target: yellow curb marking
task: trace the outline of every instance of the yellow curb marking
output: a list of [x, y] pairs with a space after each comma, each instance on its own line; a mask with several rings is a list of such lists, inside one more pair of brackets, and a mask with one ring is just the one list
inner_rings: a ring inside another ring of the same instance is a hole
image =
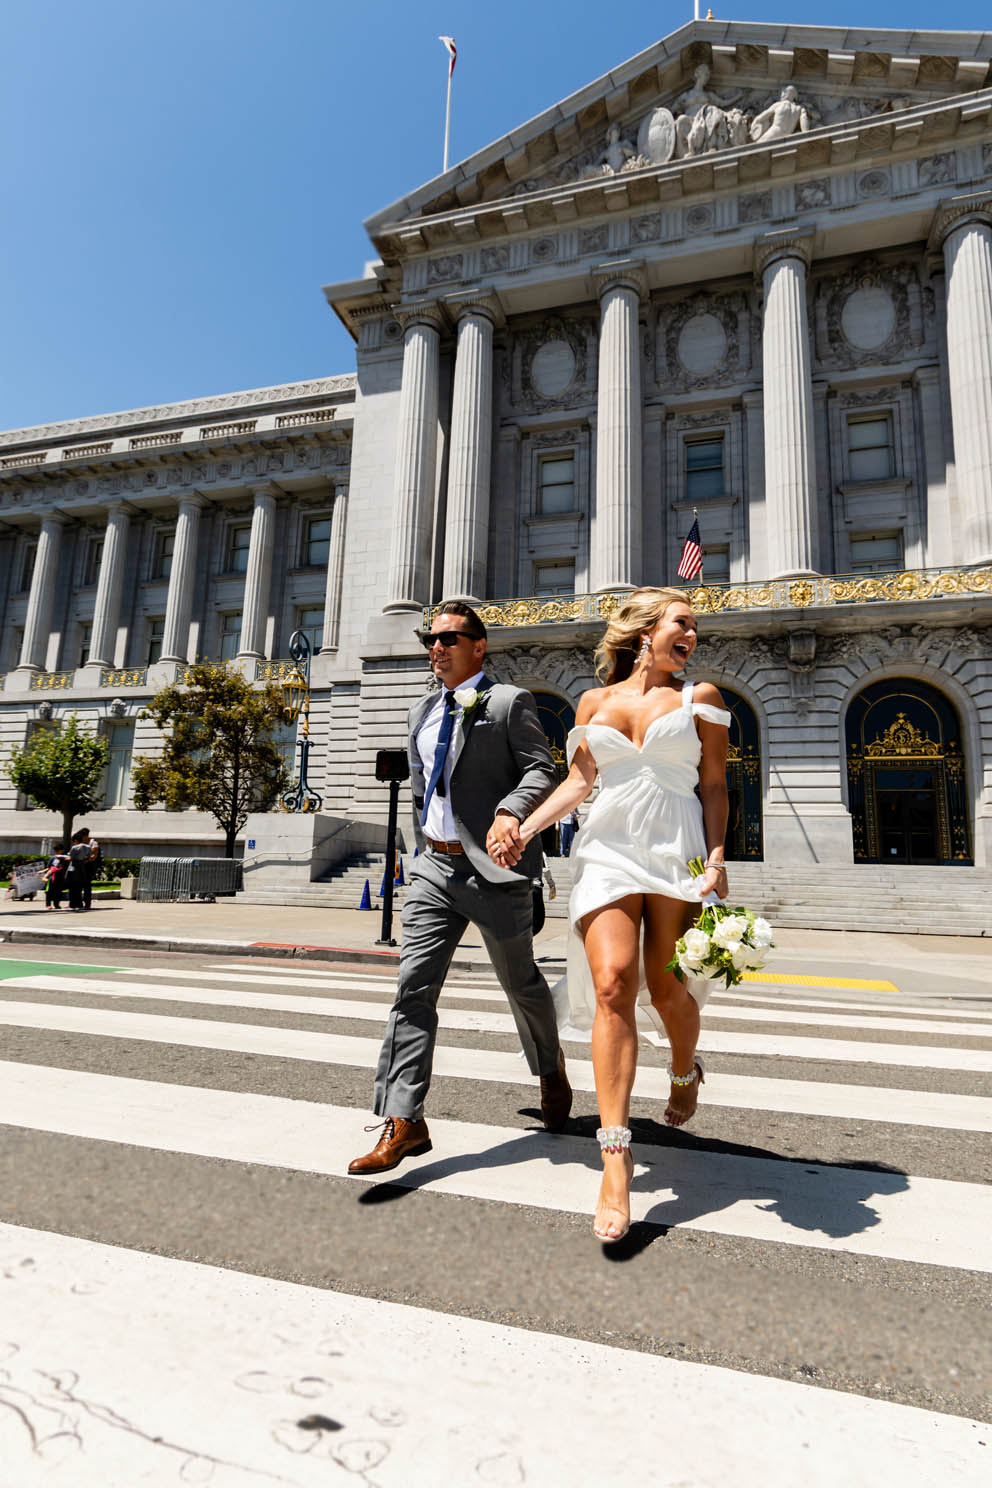
[[888, 981], [825, 976], [745, 971], [741, 980], [758, 983], [826, 987], [847, 989], [898, 992], [900, 988]]

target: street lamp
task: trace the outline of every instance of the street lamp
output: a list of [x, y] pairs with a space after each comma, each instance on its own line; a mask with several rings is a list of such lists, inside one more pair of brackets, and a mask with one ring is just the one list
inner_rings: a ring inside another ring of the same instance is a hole
[[302, 726], [298, 743], [300, 754], [297, 779], [293, 787], [281, 796], [281, 807], [284, 811], [313, 813], [319, 811], [322, 805], [322, 797], [309, 786], [307, 775], [310, 746], [309, 733], [310, 663], [311, 647], [305, 632], [296, 630], [289, 641], [289, 653], [295, 668], [282, 682], [286, 723], [293, 723], [302, 715]]

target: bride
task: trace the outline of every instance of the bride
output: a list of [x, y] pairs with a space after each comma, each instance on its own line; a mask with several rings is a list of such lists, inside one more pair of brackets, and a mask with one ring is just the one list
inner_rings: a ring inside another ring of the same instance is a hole
[[[570, 812], [591, 793], [598, 770], [602, 786], [571, 852], [575, 873], [569, 911], [572, 932], [568, 971], [569, 1018], [576, 1029], [591, 1029], [592, 1059], [602, 1128], [598, 1131], [604, 1169], [594, 1226], [595, 1236], [610, 1244], [622, 1239], [630, 1225], [629, 1189], [633, 1171], [628, 1120], [636, 1066], [638, 1023], [664, 1027], [671, 1049], [671, 1091], [664, 1120], [678, 1127], [693, 1117], [705, 1068], [696, 1048], [708, 981], [681, 982], [665, 969], [701, 898], [712, 892], [724, 898], [728, 889], [723, 847], [728, 814], [725, 768], [730, 716], [715, 685], [677, 680], [697, 644], [696, 620], [685, 592], [648, 586], [634, 591], [611, 621], [596, 654], [596, 671], [605, 684], [582, 695], [568, 743], [569, 774], [559, 787], [500, 844], [486, 843], [495, 862], [516, 863], [525, 842]], [[695, 855], [705, 858], [704, 878], [693, 880], [687, 864]]]

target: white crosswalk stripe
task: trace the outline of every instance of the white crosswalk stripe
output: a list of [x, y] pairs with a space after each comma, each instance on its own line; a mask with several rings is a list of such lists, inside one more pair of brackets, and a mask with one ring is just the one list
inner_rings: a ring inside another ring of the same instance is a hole
[[[0, 1459], [16, 1488], [44, 1482], [82, 1488], [164, 1482], [335, 1484], [525, 1483], [659, 1482], [657, 1443], [677, 1413], [692, 1422], [691, 1461], [664, 1482], [771, 1488], [870, 1483], [896, 1470], [902, 1486], [987, 1482], [992, 1437], [984, 1420], [874, 1397], [867, 1383], [836, 1390], [783, 1377], [773, 1357], [716, 1365], [682, 1357], [664, 1344], [561, 1336], [557, 1317], [523, 1328], [405, 1296], [352, 1295], [347, 1286], [297, 1285], [293, 1258], [265, 1274], [164, 1255], [153, 1230], [143, 1242], [0, 1217], [0, 1276], [8, 1280], [0, 1342]], [[975, 1142], [992, 1127], [992, 1013], [920, 998], [765, 985], [715, 994], [704, 1015], [701, 1047], [713, 1055], [702, 1104], [735, 1120], [731, 1141], [637, 1146], [631, 1215], [646, 1226], [699, 1238], [699, 1257], [762, 1257], [754, 1282], [788, 1252], [806, 1266], [890, 1266], [940, 1278], [943, 1293], [992, 1273], [992, 1170], [965, 1156], [952, 1177], [876, 1159], [877, 1146], [934, 1135]], [[373, 1069], [395, 982], [376, 970], [213, 960], [203, 967], [137, 966], [72, 974], [33, 963], [0, 981], [0, 1136], [46, 1142], [67, 1161], [93, 1143], [123, 1166], [151, 1161], [218, 1164], [233, 1177], [268, 1170], [327, 1185], [328, 1217], [370, 1188], [346, 1173], [369, 1117], [336, 1080]], [[514, 1086], [524, 1107], [536, 1107], [536, 1084], [507, 1040], [516, 1027], [494, 978], [459, 973], [445, 989], [434, 1069], [455, 1115], [429, 1115], [433, 1150], [386, 1175], [385, 1189], [410, 1193], [409, 1205], [472, 1205], [527, 1237], [537, 1217], [589, 1216], [595, 1208], [599, 1151], [590, 1135], [472, 1118], [474, 1091]], [[864, 1161], [797, 1160], [762, 1130], [773, 1119], [857, 1133]], [[669, 1085], [656, 1055], [641, 1062], [634, 1097], [661, 1112]], [[596, 1112], [588, 1047], [569, 1045], [569, 1072], [583, 1113]], [[299, 1096], [287, 1071], [325, 1070], [327, 1100]], [[413, 1411], [409, 1410], [408, 1361], [429, 1358]], [[251, 1061], [229, 1086], [221, 1075], [225, 1058]], [[744, 1056], [761, 1056], [754, 1074], [733, 1067]], [[127, 1074], [107, 1049], [127, 1054]]]

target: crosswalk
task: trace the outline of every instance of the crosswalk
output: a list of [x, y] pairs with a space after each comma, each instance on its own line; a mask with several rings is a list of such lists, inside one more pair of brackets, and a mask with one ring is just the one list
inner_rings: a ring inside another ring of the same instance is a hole
[[533, 1485], [771, 1485], [870, 1484], [896, 1470], [902, 1485], [988, 1483], [992, 1462], [992, 1000], [930, 1000], [866, 978], [757, 979], [711, 998], [702, 1023], [709, 1068], [697, 1120], [681, 1133], [662, 1127], [665, 1052], [644, 1048], [631, 1114], [636, 1158], [630, 1241], [607, 1252], [590, 1235], [599, 1171], [593, 1074], [588, 1045], [566, 1046], [576, 1106], [565, 1134], [546, 1135], [504, 998], [491, 976], [458, 974], [444, 991], [429, 1115], [433, 1150], [373, 1184], [347, 1177], [348, 1159], [366, 1149], [370, 1077], [395, 984], [379, 969], [108, 955], [106, 966], [0, 960], [0, 1488], [206, 1484]]

